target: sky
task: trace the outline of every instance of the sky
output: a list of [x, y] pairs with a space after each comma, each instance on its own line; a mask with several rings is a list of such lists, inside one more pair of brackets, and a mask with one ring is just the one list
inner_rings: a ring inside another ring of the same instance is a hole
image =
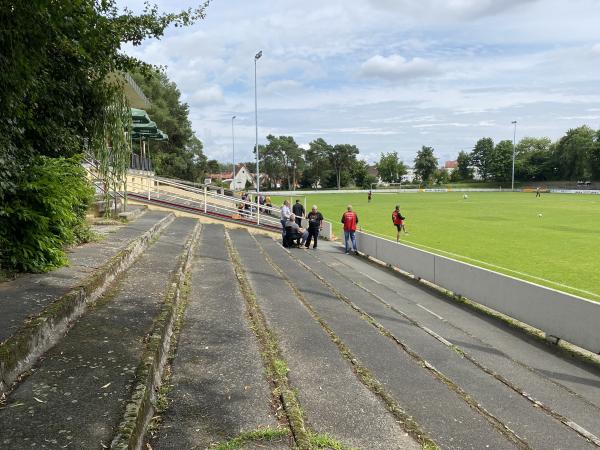
[[[360, 158], [375, 163], [383, 152], [397, 151], [401, 159], [410, 166], [422, 145], [432, 146], [441, 164], [456, 157], [460, 150], [470, 151], [480, 137], [490, 137], [496, 142], [512, 138], [516, 119], [516, 140], [526, 136], [558, 138], [571, 128], [586, 124], [600, 129], [600, 0], [242, 0], [212, 0], [205, 19], [188, 28], [170, 28], [160, 40], [146, 40], [140, 47], [124, 46], [122, 51], [152, 64], [166, 66], [167, 76], [179, 86], [183, 101], [189, 104], [193, 130], [203, 143], [206, 156], [224, 162], [232, 161], [232, 118], [234, 114], [235, 161], [252, 160], [255, 132], [254, 95], [254, 55], [261, 49], [264, 56], [256, 62], [259, 144], [265, 143], [267, 134], [290, 135], [303, 147], [320, 136], [331, 144], [355, 144], [360, 150]], [[174, 11], [197, 4], [190, 0], [156, 1], [161, 11]], [[138, 0], [120, 0], [120, 4], [139, 12], [144, 2]]]

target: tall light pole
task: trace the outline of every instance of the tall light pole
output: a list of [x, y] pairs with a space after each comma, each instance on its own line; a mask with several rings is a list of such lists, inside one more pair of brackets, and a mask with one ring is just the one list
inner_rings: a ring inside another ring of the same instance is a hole
[[258, 135], [257, 103], [257, 61], [262, 57], [262, 51], [260, 51], [254, 56], [255, 70], [254, 76], [255, 86], [255, 140], [256, 162], [256, 185], [257, 199], [258, 199], [260, 188], [259, 158]]
[[235, 149], [234, 128], [234, 120], [236, 117], [234, 114], [231, 119], [232, 127], [232, 182], [230, 187], [234, 192], [235, 190]]
[[514, 126], [513, 145], [512, 166], [512, 174], [511, 191], [515, 192], [514, 191], [514, 183], [515, 163], [515, 159], [516, 139], [516, 133], [517, 121], [513, 121], [511, 122]]

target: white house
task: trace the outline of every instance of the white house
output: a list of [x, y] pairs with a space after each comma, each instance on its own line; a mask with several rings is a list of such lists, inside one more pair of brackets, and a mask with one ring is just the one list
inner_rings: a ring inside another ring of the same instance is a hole
[[415, 178], [415, 172], [413, 167], [406, 167], [406, 172], [401, 178], [401, 182], [405, 182], [412, 183]]
[[252, 173], [248, 170], [244, 164], [237, 164], [236, 167], [235, 176], [233, 180], [229, 179], [230, 183], [230, 189], [237, 190], [241, 190], [246, 189], [247, 182], [250, 182], [252, 187], [255, 188], [256, 186], [256, 181]]

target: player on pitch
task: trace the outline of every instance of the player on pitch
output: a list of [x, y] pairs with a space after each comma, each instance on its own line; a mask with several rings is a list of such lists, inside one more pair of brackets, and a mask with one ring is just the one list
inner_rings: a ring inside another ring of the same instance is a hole
[[393, 223], [397, 229], [397, 242], [399, 242], [399, 237], [402, 229], [406, 233], [404, 234], [408, 234], [405, 227], [404, 223], [405, 217], [401, 215], [400, 209], [400, 205], [396, 205], [395, 209], [392, 214], [392, 219]]

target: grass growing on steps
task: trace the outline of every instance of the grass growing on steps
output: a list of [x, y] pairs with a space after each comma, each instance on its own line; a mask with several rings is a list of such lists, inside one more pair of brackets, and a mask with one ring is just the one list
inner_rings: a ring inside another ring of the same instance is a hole
[[290, 388], [287, 374], [289, 370], [284, 359], [276, 337], [268, 327], [264, 316], [257, 302], [256, 296], [247, 277], [238, 253], [230, 239], [227, 230], [225, 234], [227, 247], [241, 291], [246, 301], [248, 313], [252, 324], [252, 328], [258, 339], [265, 368], [269, 377], [274, 385], [273, 396], [280, 401], [287, 418], [292, 433], [298, 449], [303, 450], [311, 450], [309, 436], [306, 429], [302, 410], [295, 392]]
[[266, 428], [258, 430], [242, 433], [234, 438], [225, 442], [217, 444], [210, 449], [215, 450], [229, 450], [242, 448], [247, 443], [259, 441], [268, 441], [288, 437], [290, 436], [290, 430], [286, 428]]
[[332, 438], [326, 434], [317, 434], [311, 433], [309, 437], [310, 443], [312, 449], [320, 449], [343, 450], [357, 450], [359, 449], [344, 446], [342, 443]]

